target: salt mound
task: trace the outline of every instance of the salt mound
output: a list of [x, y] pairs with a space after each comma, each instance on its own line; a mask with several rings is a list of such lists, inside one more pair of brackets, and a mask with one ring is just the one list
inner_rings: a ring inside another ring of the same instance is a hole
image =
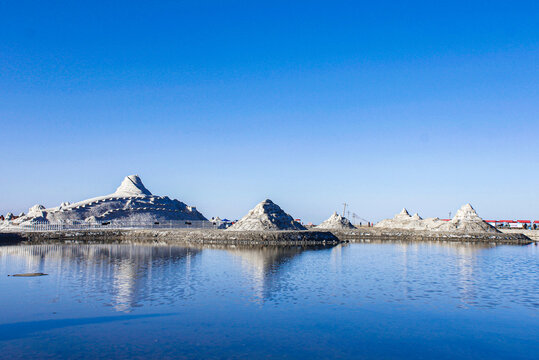
[[478, 215], [474, 209], [470, 204], [466, 204], [459, 209], [456, 214], [452, 220], [443, 224], [436, 229], [439, 231], [451, 231], [476, 233], [483, 232], [488, 232], [499, 233], [499, 231], [494, 227], [487, 223], [480, 217]]
[[329, 218], [316, 227], [316, 229], [354, 229], [355, 227], [351, 224], [349, 220], [335, 212], [334, 213], [330, 218]]
[[283, 211], [279, 206], [268, 199], [267, 199], [256, 205], [246, 216], [227, 229], [228, 230], [238, 230], [242, 231], [247, 230], [253, 231], [284, 230], [305, 230], [307, 229], [297, 222], [288, 214]]
[[411, 215], [411, 219], [414, 220], [422, 220], [422, 218], [417, 214], [419, 213], [415, 213], [412, 217]]
[[482, 221], [482, 218], [480, 218], [474, 208], [468, 203], [460, 208], [455, 215], [453, 219], [453, 220], [470, 221], [476, 222], [478, 221]]
[[381, 221], [374, 225], [374, 227], [391, 228], [408, 228], [411, 223], [415, 223], [416, 219], [412, 218], [406, 208], [403, 208], [400, 213], [396, 214], [392, 219], [386, 219]]
[[31, 223], [36, 221], [55, 222], [85, 221], [90, 223], [111, 221], [116, 222], [132, 222], [145, 223], [180, 220], [208, 220], [194, 207], [189, 206], [178, 200], [172, 199], [166, 196], [154, 196], [143, 184], [138, 175], [131, 175], [124, 178], [121, 184], [114, 193], [74, 203], [63, 202], [60, 206], [46, 209], [43, 205], [36, 205], [30, 208], [27, 215], [15, 220], [18, 224]]
[[399, 214], [395, 215], [394, 219], [404, 219], [406, 220], [412, 217], [410, 215], [406, 208], [403, 208]]
[[382, 228], [426, 231], [445, 232], [479, 233], [490, 232], [499, 232], [499, 231], [481, 219], [470, 204], [466, 204], [459, 210], [451, 221], [443, 221], [438, 218], [434, 218], [422, 219], [417, 213], [412, 216], [404, 209], [392, 219], [383, 220], [376, 224], [375, 227]]

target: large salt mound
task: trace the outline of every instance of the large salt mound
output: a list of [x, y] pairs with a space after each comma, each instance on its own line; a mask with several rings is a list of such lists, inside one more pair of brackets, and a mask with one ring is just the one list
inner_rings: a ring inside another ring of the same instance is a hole
[[422, 219], [417, 213], [412, 216], [404, 209], [392, 219], [383, 220], [376, 224], [375, 227], [382, 228], [395, 229], [416, 230], [442, 232], [476, 233], [493, 232], [497, 233], [499, 231], [481, 219], [470, 204], [466, 204], [459, 210], [451, 221], [443, 221], [438, 218], [434, 218]]
[[342, 229], [354, 229], [355, 227], [351, 224], [349, 220], [335, 212], [334, 213], [334, 214], [328, 218], [328, 219], [317, 226], [314, 228], [319, 229], [335, 229], [333, 230]]
[[445, 222], [436, 229], [438, 231], [451, 231], [475, 233], [485, 232], [500, 233], [497, 229], [484, 221], [476, 212], [470, 204], [466, 204], [459, 209], [453, 219], [449, 222]]
[[18, 219], [14, 223], [26, 223], [38, 221], [53, 222], [79, 221], [94, 222], [112, 221], [117, 222], [155, 222], [177, 220], [207, 220], [196, 208], [189, 206], [178, 200], [172, 199], [166, 196], [154, 196], [144, 186], [140, 178], [136, 175], [130, 175], [125, 178], [113, 194], [90, 199], [71, 204], [66, 202], [57, 207], [47, 209], [41, 205], [36, 205], [30, 208], [28, 214]]
[[290, 215], [286, 213], [277, 205], [270, 200], [266, 199], [257, 205], [245, 216], [236, 223], [228, 228], [227, 230], [234, 231], [240, 230], [241, 231], [247, 230], [251, 231], [286, 230], [305, 230], [307, 229], [294, 220]]

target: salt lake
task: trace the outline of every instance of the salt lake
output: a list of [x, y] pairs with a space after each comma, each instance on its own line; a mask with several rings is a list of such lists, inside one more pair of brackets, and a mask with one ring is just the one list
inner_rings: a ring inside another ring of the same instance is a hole
[[[346, 244], [328, 248], [274, 247], [199, 247], [112, 245], [25, 245], [0, 247], [0, 358], [81, 358], [322, 358], [409, 359], [426, 358], [449, 359], [535, 359], [539, 353], [539, 246], [501, 246], [460, 243], [425, 242], [411, 243], [392, 241]], [[11, 277], [7, 274], [41, 272], [49, 275], [37, 277]]]

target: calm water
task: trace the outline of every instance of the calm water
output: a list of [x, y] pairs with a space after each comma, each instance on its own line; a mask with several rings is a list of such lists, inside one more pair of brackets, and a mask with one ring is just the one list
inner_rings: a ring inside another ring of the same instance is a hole
[[[406, 244], [397, 242], [355, 244], [319, 250], [232, 247], [222, 248], [202, 248], [81, 245], [0, 247], [0, 358], [308, 358], [485, 358], [537, 359], [539, 355], [539, 246], [485, 246], [427, 243]], [[9, 277], [5, 275], [23, 272], [45, 272], [49, 276], [30, 278]]]

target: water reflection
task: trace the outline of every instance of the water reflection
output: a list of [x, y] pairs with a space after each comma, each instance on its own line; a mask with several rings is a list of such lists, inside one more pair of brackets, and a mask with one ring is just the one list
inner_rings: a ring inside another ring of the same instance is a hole
[[[272, 298], [273, 293], [282, 292], [287, 283], [287, 267], [291, 259], [308, 250], [300, 247], [220, 246], [194, 247], [121, 245], [36, 245], [34, 246], [14, 246], [0, 247], [0, 261], [10, 261], [2, 267], [14, 268], [13, 272], [47, 272], [54, 277], [58, 289], [68, 287], [73, 297], [91, 298], [111, 306], [116, 310], [122, 312], [129, 312], [145, 303], [156, 305], [172, 304], [180, 300], [188, 299], [195, 291], [194, 287], [203, 282], [211, 282], [211, 279], [204, 278], [204, 271], [195, 263], [204, 250], [213, 251], [223, 251], [236, 257], [240, 260], [241, 279], [248, 280], [254, 300], [262, 302]], [[198, 268], [198, 272], [192, 273], [193, 261]], [[310, 247], [310, 252], [324, 247]]]
[[529, 299], [536, 299], [539, 292], [539, 278], [536, 272], [539, 268], [536, 247], [532, 245], [528, 246], [501, 246], [491, 243], [436, 241], [405, 241], [371, 240], [365, 239], [360, 247], [365, 251], [374, 250], [373, 260], [368, 256], [353, 256], [363, 259], [363, 264], [354, 267], [363, 274], [363, 282], [367, 284], [365, 297], [372, 299], [380, 296], [370, 294], [383, 294], [383, 298], [389, 302], [420, 302], [434, 304], [438, 301], [449, 302], [456, 301], [456, 306], [465, 308], [474, 307], [493, 308], [518, 303], [537, 308], [537, 302]]
[[[360, 356], [367, 358], [531, 358], [538, 353], [539, 265], [539, 247], [473, 245], [437, 242], [389, 242], [385, 241], [344, 245], [313, 251], [300, 248], [209, 246], [194, 248], [162, 246], [86, 245], [0, 247], [0, 345], [3, 353], [15, 358], [72, 358], [74, 353], [80, 358], [284, 358], [352, 358]], [[17, 272], [46, 272], [49, 276], [30, 278], [6, 277]]]
[[277, 293], [282, 293], [288, 282], [290, 266], [292, 259], [307, 251], [313, 251], [331, 248], [329, 247], [312, 247], [306, 248], [298, 246], [277, 247], [275, 246], [266, 247], [254, 246], [232, 246], [223, 248], [229, 253], [239, 258], [244, 276], [252, 279], [253, 296], [257, 301], [262, 302], [266, 300], [272, 299], [272, 294]]
[[[442, 242], [370, 241], [365, 243], [335, 246], [329, 248], [222, 246], [188, 247], [162, 246], [97, 245], [53, 245], [0, 247], [0, 273], [44, 272], [51, 275], [45, 279], [36, 281], [47, 282], [47, 289], [37, 287], [55, 301], [104, 304], [120, 312], [129, 312], [140, 306], [153, 306], [204, 303], [210, 306], [226, 301], [268, 303], [299, 303], [333, 304], [354, 306], [367, 303], [423, 303], [441, 307], [450, 303], [458, 307], [496, 307], [520, 304], [535, 308], [539, 307], [539, 264], [537, 247], [496, 247], [492, 244]], [[8, 284], [25, 284], [12, 281]]]
[[[59, 288], [65, 283], [72, 288], [74, 294], [106, 301], [118, 311], [127, 312], [140, 305], [141, 300], [160, 303], [172, 302], [176, 299], [188, 296], [189, 282], [180, 274], [189, 274], [192, 259], [201, 253], [200, 249], [182, 247], [122, 245], [37, 245], [35, 246], [16, 246], [0, 247], [0, 260], [11, 261], [11, 267], [15, 266], [16, 272], [49, 272], [55, 279]], [[173, 273], [169, 272], [171, 266], [177, 270]], [[110, 300], [106, 300], [106, 295], [110, 295]], [[154, 283], [153, 278], [158, 279]]]

